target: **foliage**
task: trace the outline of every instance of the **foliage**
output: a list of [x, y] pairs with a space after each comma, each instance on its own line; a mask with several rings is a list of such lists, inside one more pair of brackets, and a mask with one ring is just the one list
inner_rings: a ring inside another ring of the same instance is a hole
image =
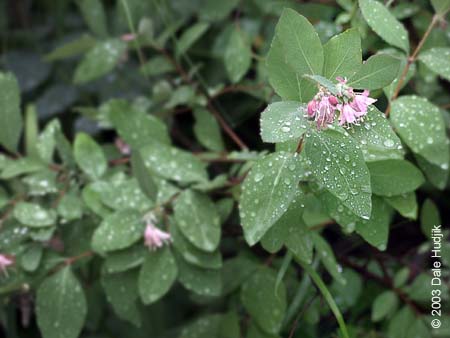
[[[100, 0], [22, 1], [0, 2], [1, 49], [0, 94], [0, 320], [6, 337], [76, 338], [141, 337], [219, 338], [308, 337], [361, 337], [450, 337], [448, 270], [450, 263], [449, 230], [444, 228], [442, 258], [442, 328], [430, 328], [430, 273], [431, 228], [448, 221], [449, 126], [450, 30], [446, 23], [450, 2], [445, 0], [379, 1], [375, 0], [303, 1], [227, 0]], [[343, 120], [344, 107], [357, 99], [367, 103], [355, 121]], [[324, 96], [333, 115], [322, 121], [315, 107]]]

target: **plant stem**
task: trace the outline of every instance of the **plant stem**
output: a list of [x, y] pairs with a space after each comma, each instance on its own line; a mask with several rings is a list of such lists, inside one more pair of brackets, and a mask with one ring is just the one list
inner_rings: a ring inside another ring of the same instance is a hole
[[[415, 62], [420, 51], [431, 32], [434, 27], [441, 17], [435, 13], [427, 29], [422, 38], [416, 47], [412, 55], [408, 57], [407, 62], [401, 74], [396, 87], [390, 101], [394, 101], [398, 96], [409, 70], [411, 65]], [[389, 103], [387, 108], [385, 114], [388, 118], [391, 108], [391, 104]]]
[[[139, 40], [138, 36], [137, 36], [133, 21], [127, 1], [128, 0], [121, 0], [124, 9], [128, 25], [131, 32], [134, 36], [134, 41], [136, 48], [139, 60], [142, 66], [146, 63], [145, 59]], [[147, 79], [150, 81], [149, 77], [147, 75]]]
[[327, 302], [337, 321], [339, 325], [343, 338], [349, 338], [349, 336], [345, 322], [341, 313], [331, 294], [325, 284], [321, 278], [314, 269], [314, 268], [307, 264], [300, 261], [298, 261], [304, 270], [308, 273]]

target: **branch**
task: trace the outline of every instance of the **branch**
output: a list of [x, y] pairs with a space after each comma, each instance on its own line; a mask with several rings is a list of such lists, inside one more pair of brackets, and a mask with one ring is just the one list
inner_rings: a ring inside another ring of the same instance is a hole
[[[398, 96], [406, 77], [411, 65], [415, 62], [420, 51], [431, 32], [434, 27], [441, 17], [435, 13], [427, 29], [422, 38], [416, 47], [412, 55], [408, 59], [406, 64], [401, 74], [396, 87], [390, 101], [394, 101]], [[388, 118], [391, 108], [391, 104], [389, 103], [387, 108], [385, 114]]]

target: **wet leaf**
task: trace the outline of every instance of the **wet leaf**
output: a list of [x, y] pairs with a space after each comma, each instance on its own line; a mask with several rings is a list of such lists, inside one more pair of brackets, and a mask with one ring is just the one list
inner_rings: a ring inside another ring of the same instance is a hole
[[17, 150], [17, 148], [22, 130], [23, 125], [23, 121], [20, 108], [20, 92], [17, 80], [11, 73], [0, 73], [0, 105], [1, 109], [0, 118], [0, 124], [2, 127], [2, 131], [0, 134], [0, 142], [4, 147], [13, 152]]
[[221, 229], [220, 226], [220, 219], [214, 204], [207, 195], [191, 190], [185, 190], [175, 201], [174, 211], [175, 219], [181, 231], [189, 242], [199, 249], [209, 252], [216, 250], [220, 240]]
[[375, 32], [379, 36], [388, 43], [401, 49], [408, 53], [409, 53], [409, 40], [408, 33], [404, 27], [390, 12], [383, 4], [375, 0], [359, 0], [359, 4], [362, 14], [369, 25]]
[[449, 164], [449, 148], [445, 131], [445, 127], [442, 115], [438, 108], [424, 98], [413, 96], [403, 96], [393, 102], [391, 108], [391, 120], [398, 133], [402, 139], [411, 149], [415, 153], [419, 155], [432, 164], [440, 167], [445, 170], [448, 170]]
[[101, 147], [88, 135], [84, 133], [78, 133], [75, 139], [74, 144], [74, 153], [75, 159], [80, 168], [92, 179], [95, 180], [99, 179], [105, 172], [107, 168], [107, 162], [105, 156]]
[[165, 247], [147, 253], [139, 274], [138, 285], [140, 297], [144, 304], [150, 304], [155, 302], [164, 296], [169, 291], [176, 279], [178, 271], [177, 265], [169, 247], [165, 246]]
[[300, 158], [297, 154], [291, 154], [283, 152], [278, 152], [268, 155], [260, 160], [254, 165], [244, 181], [240, 204], [240, 215], [246, 241], [250, 245], [257, 243], [276, 221], [285, 213], [296, 194], [298, 189], [297, 185], [299, 180]]
[[309, 128], [309, 124], [306, 117], [306, 105], [293, 101], [283, 101], [270, 104], [262, 113], [260, 122], [261, 126], [261, 137], [264, 142], [274, 143], [283, 142], [294, 139], [299, 139]]
[[355, 140], [346, 133], [329, 129], [321, 132], [312, 132], [309, 138], [306, 139], [305, 149], [306, 157], [311, 163], [311, 167], [313, 174], [318, 182], [324, 186], [334, 195], [338, 198], [354, 213], [358, 216], [368, 219], [371, 213], [371, 188], [369, 171], [364, 161], [362, 152]]
[[96, 229], [92, 238], [92, 243], [91, 243], [93, 250], [102, 253], [109, 251], [123, 249], [130, 246], [140, 239], [143, 235], [144, 227], [141, 216], [138, 212], [130, 210], [121, 210], [105, 217], [100, 226]]
[[276, 274], [268, 268], [260, 268], [254, 272], [242, 287], [241, 294], [241, 301], [246, 309], [252, 317], [265, 332], [273, 334], [278, 333], [281, 328], [287, 305], [285, 284], [283, 282], [275, 289], [276, 279]]
[[56, 212], [53, 210], [48, 210], [44, 208], [37, 204], [26, 202], [19, 202], [15, 207], [13, 212], [14, 216], [18, 221], [24, 225], [31, 227], [43, 227], [55, 225], [56, 219]]
[[81, 286], [71, 270], [71, 266], [67, 266], [44, 280], [37, 290], [36, 308], [37, 322], [41, 332], [44, 338], [77, 338], [81, 331], [85, 321], [87, 310], [86, 300]]
[[97, 42], [95, 46], [86, 53], [80, 64], [76, 68], [73, 80], [75, 84], [83, 84], [92, 81], [105, 75], [112, 71], [119, 61], [125, 51], [127, 46], [125, 42], [117, 39], [110, 39]]

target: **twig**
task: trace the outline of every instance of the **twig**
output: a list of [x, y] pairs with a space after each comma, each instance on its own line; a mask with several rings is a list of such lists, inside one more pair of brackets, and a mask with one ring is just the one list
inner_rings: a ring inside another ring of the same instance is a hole
[[392, 281], [388, 280], [377, 275], [369, 271], [365, 268], [359, 265], [354, 263], [343, 256], [339, 257], [339, 261], [345, 265], [355, 270], [360, 273], [367, 278], [371, 279], [388, 288], [395, 292], [400, 299], [406, 304], [414, 311], [416, 315], [420, 315], [422, 312], [420, 308], [400, 289], [393, 286]]
[[[412, 55], [408, 57], [407, 62], [401, 74], [396, 87], [390, 101], [394, 101], [398, 96], [406, 77], [411, 65], [417, 60], [417, 56], [434, 27], [441, 17], [435, 13], [427, 29], [422, 38], [416, 47]], [[390, 102], [385, 112], [385, 116], [389, 116], [391, 106]]]

